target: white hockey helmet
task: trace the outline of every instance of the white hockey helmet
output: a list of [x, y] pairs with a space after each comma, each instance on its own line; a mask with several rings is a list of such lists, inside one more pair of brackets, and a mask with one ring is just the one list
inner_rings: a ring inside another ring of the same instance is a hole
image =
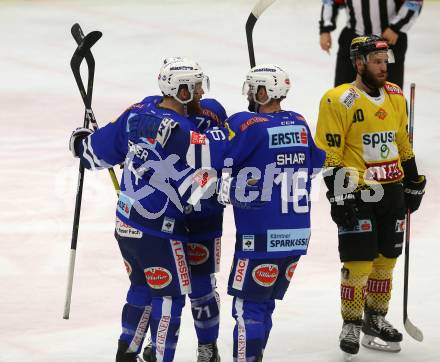
[[[247, 95], [251, 94], [254, 101], [261, 105], [267, 104], [272, 99], [282, 99], [286, 96], [290, 88], [290, 82], [289, 75], [282, 69], [279, 66], [271, 64], [264, 64], [253, 67], [248, 73], [244, 82], [242, 91], [243, 95]], [[268, 99], [264, 102], [257, 101], [256, 96], [259, 86], [264, 86], [268, 95]]]
[[[159, 73], [158, 80], [159, 87], [162, 93], [166, 96], [171, 96], [181, 103], [185, 104], [190, 102], [193, 98], [196, 87], [196, 84], [200, 83], [206, 93], [209, 89], [209, 78], [204, 75], [203, 71], [197, 62], [183, 57], [170, 57], [165, 59]], [[183, 101], [177, 97], [180, 85], [187, 85], [189, 91], [191, 96], [190, 99]]]

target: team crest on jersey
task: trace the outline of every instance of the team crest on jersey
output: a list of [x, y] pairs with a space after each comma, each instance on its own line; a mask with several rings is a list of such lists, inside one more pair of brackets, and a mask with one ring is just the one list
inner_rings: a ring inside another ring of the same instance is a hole
[[379, 118], [380, 120], [384, 120], [387, 117], [388, 113], [382, 108], [380, 108], [375, 114], [375, 116]]
[[393, 84], [387, 83], [384, 86], [384, 87], [388, 94], [395, 94], [403, 96], [403, 92], [401, 88], [398, 86]]
[[156, 289], [160, 289], [164, 288], [170, 284], [172, 280], [172, 276], [169, 270], [166, 269], [161, 267], [152, 267], [144, 269], [144, 273], [146, 278], [147, 283], [151, 288]]
[[208, 260], [209, 256], [209, 251], [207, 247], [201, 244], [197, 243], [188, 243], [187, 246], [188, 257], [190, 265], [199, 265], [204, 263]]
[[277, 279], [279, 272], [278, 266], [275, 264], [262, 264], [257, 266], [253, 269], [252, 274], [254, 281], [258, 284], [264, 287], [269, 287], [273, 285]]
[[348, 109], [350, 109], [353, 105], [356, 99], [360, 97], [360, 96], [354, 88], [350, 88], [342, 94], [340, 98], [340, 102]]

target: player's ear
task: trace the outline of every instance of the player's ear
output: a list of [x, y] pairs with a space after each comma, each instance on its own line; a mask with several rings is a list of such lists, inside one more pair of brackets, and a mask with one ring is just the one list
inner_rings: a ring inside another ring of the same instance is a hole
[[363, 69], [365, 65], [363, 60], [359, 57], [357, 59], [356, 57], [355, 64], [355, 69], [357, 72]]

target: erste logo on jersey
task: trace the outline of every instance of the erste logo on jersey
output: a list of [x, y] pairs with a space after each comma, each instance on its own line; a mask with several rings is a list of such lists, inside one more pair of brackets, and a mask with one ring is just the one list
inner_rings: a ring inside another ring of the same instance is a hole
[[131, 210], [134, 203], [134, 200], [126, 196], [121, 192], [119, 195], [119, 198], [117, 204], [117, 211], [121, 213], [123, 215], [128, 218], [130, 217]]
[[290, 125], [288, 126], [282, 126], [269, 128], [267, 129], [269, 137], [269, 148], [274, 148], [297, 147], [308, 147], [308, 135], [306, 127], [301, 125]]
[[345, 228], [341, 226], [338, 227], [338, 233], [339, 235], [348, 234], [363, 233], [368, 232], [372, 232], [372, 223], [370, 219], [362, 219], [358, 220], [358, 225], [357, 225], [353, 228]]
[[204, 263], [208, 260], [209, 256], [209, 251], [207, 247], [201, 244], [197, 243], [189, 243], [187, 244], [187, 248], [189, 263], [192, 265], [199, 265]]
[[171, 273], [167, 269], [160, 267], [152, 267], [144, 269], [144, 273], [146, 278], [146, 280], [149, 286], [154, 289], [161, 289], [167, 286], [171, 283], [172, 279], [172, 277]]
[[262, 264], [257, 266], [253, 269], [252, 274], [254, 281], [258, 284], [265, 287], [269, 287], [273, 285], [277, 279], [279, 272], [278, 266], [275, 264]]

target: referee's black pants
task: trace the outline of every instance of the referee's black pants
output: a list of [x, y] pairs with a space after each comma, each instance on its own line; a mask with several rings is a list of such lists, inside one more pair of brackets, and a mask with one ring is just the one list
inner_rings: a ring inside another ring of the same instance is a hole
[[[358, 36], [353, 30], [346, 27], [342, 31], [338, 40], [339, 46], [336, 63], [335, 80], [335, 87], [345, 83], [350, 83], [354, 81], [356, 77], [356, 73], [350, 59], [350, 46], [352, 39]], [[399, 36], [395, 45], [390, 47], [393, 50], [395, 59], [395, 63], [389, 65], [388, 70], [388, 81], [396, 84], [403, 88], [404, 74], [404, 64], [407, 47], [407, 37], [406, 33], [399, 32]]]

